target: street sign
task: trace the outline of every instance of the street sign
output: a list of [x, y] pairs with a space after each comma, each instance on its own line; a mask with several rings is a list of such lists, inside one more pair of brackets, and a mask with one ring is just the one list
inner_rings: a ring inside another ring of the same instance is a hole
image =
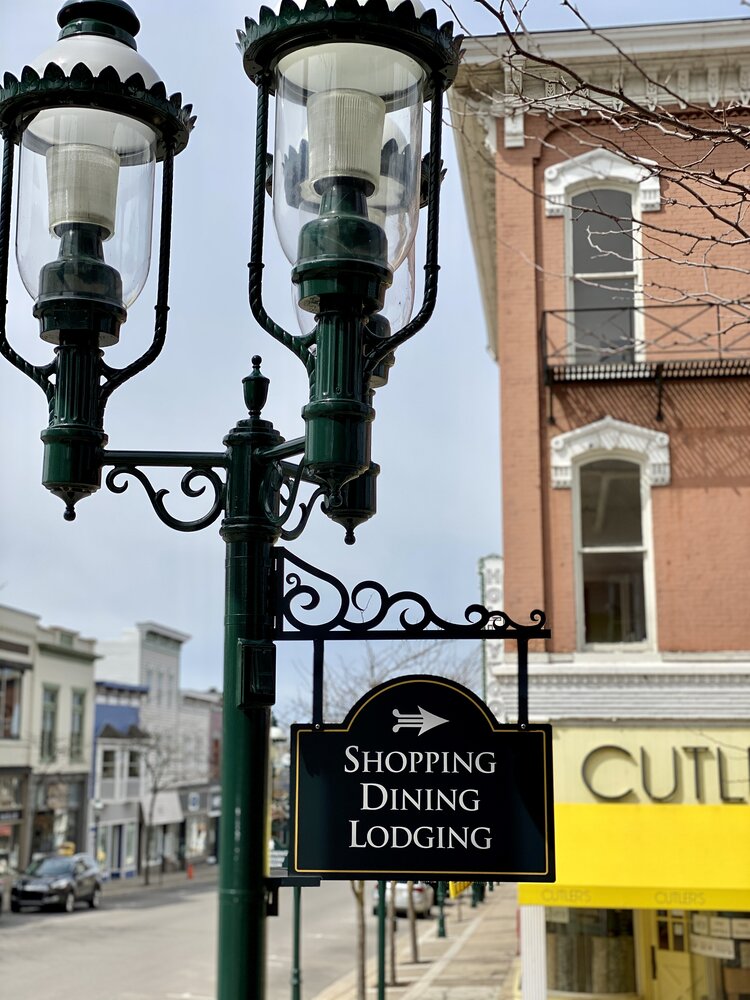
[[498, 724], [484, 703], [464, 686], [443, 678], [420, 675], [394, 679], [370, 691], [355, 705], [341, 725], [297, 725], [292, 727], [291, 821], [290, 871], [328, 878], [427, 877], [503, 881], [554, 882], [553, 808], [551, 726], [539, 724], [524, 727]]

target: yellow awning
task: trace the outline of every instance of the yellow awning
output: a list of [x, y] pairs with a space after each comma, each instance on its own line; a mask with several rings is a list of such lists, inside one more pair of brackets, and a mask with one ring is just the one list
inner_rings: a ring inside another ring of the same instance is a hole
[[617, 803], [585, 804], [557, 803], [555, 809], [557, 883], [519, 885], [519, 903], [530, 905], [597, 907], [750, 910], [750, 808], [747, 804], [705, 805], [634, 804]]

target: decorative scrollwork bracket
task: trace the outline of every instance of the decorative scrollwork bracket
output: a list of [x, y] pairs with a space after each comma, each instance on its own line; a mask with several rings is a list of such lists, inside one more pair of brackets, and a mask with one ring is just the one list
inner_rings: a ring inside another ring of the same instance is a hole
[[[277, 461], [270, 464], [266, 474], [266, 483], [271, 487], [263, 491], [266, 498], [265, 513], [270, 522], [281, 529], [281, 538], [285, 541], [294, 540], [302, 534], [310, 518], [316, 501], [324, 496], [325, 490], [321, 485], [314, 491], [307, 501], [301, 501], [298, 505], [300, 513], [296, 526], [292, 528], [285, 527], [294, 512], [300, 485], [304, 478], [304, 465], [300, 463], [292, 469], [287, 462]], [[277, 515], [271, 508], [270, 501], [271, 497], [277, 497], [282, 510]]]
[[[424, 596], [412, 591], [400, 591], [390, 595], [383, 585], [373, 580], [362, 581], [350, 591], [340, 580], [279, 547], [275, 552], [276, 617], [274, 633], [277, 640], [313, 640], [320, 656], [323, 642], [360, 639], [402, 640], [407, 639], [483, 640], [488, 638], [514, 640], [517, 644], [519, 705], [519, 725], [528, 725], [528, 648], [530, 640], [547, 640], [551, 635], [544, 612], [533, 609], [526, 624], [515, 621], [503, 611], [474, 603], [465, 609], [463, 622], [451, 622], [439, 616]], [[388, 617], [395, 614], [400, 627], [389, 626]]]
[[[153, 508], [160, 520], [169, 527], [179, 531], [188, 532], [198, 531], [213, 524], [224, 510], [225, 496], [225, 484], [216, 471], [215, 466], [226, 467], [225, 455], [195, 455], [136, 453], [131, 454], [108, 452], [105, 463], [113, 465], [105, 480], [107, 488], [112, 492], [121, 494], [127, 490], [129, 484], [126, 477], [133, 477], [144, 487]], [[198, 498], [205, 494], [207, 486], [213, 490], [213, 501], [209, 510], [199, 518], [187, 521], [177, 518], [166, 509], [164, 499], [170, 491], [164, 488], [156, 490], [139, 465], [170, 467], [178, 465], [189, 466], [180, 483], [182, 493], [189, 498]], [[197, 487], [193, 484], [204, 479], [203, 484]]]

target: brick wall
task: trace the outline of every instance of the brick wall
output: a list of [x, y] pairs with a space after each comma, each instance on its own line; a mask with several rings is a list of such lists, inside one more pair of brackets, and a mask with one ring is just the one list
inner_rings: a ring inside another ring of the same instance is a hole
[[[506, 608], [511, 615], [523, 617], [533, 607], [545, 607], [553, 629], [552, 650], [569, 651], [576, 647], [572, 493], [550, 487], [549, 438], [607, 416], [668, 433], [671, 440], [672, 484], [651, 489], [658, 646], [663, 651], [747, 650], [746, 602], [750, 587], [750, 385], [747, 380], [704, 379], [665, 386], [662, 421], [657, 420], [657, 390], [654, 384], [617, 382], [558, 387], [554, 394], [552, 426], [547, 421], [548, 398], [540, 374], [538, 331], [543, 311], [566, 308], [564, 218], [545, 216], [542, 195], [544, 168], [585, 150], [573, 138], [541, 118], [526, 118], [528, 139], [522, 149], [498, 149], [496, 182], [498, 298]], [[707, 245], [690, 248], [685, 237], [670, 237], [669, 255], [676, 259], [644, 261], [644, 283], [648, 294], [666, 299], [684, 290], [750, 299], [750, 249], [710, 248], [707, 260], [732, 265], [740, 271], [710, 271], [689, 265], [702, 261]], [[697, 215], [690, 199], [675, 183], [663, 182], [661, 194], [668, 204], [643, 220], [674, 231], [708, 229], [705, 214]], [[700, 155], [699, 146], [666, 140], [661, 150], [677, 163]], [[742, 168], [742, 156], [728, 145], [712, 155], [718, 166]], [[646, 137], [630, 137], [631, 151], [652, 159], [656, 156]]]

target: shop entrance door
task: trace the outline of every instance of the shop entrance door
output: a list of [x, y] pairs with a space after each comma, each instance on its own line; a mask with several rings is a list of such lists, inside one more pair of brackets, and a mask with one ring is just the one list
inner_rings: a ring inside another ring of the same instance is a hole
[[688, 913], [680, 910], [659, 910], [654, 912], [652, 938], [652, 972], [654, 991], [654, 1000], [691, 1000], [692, 986], [690, 955], [688, 951]]

